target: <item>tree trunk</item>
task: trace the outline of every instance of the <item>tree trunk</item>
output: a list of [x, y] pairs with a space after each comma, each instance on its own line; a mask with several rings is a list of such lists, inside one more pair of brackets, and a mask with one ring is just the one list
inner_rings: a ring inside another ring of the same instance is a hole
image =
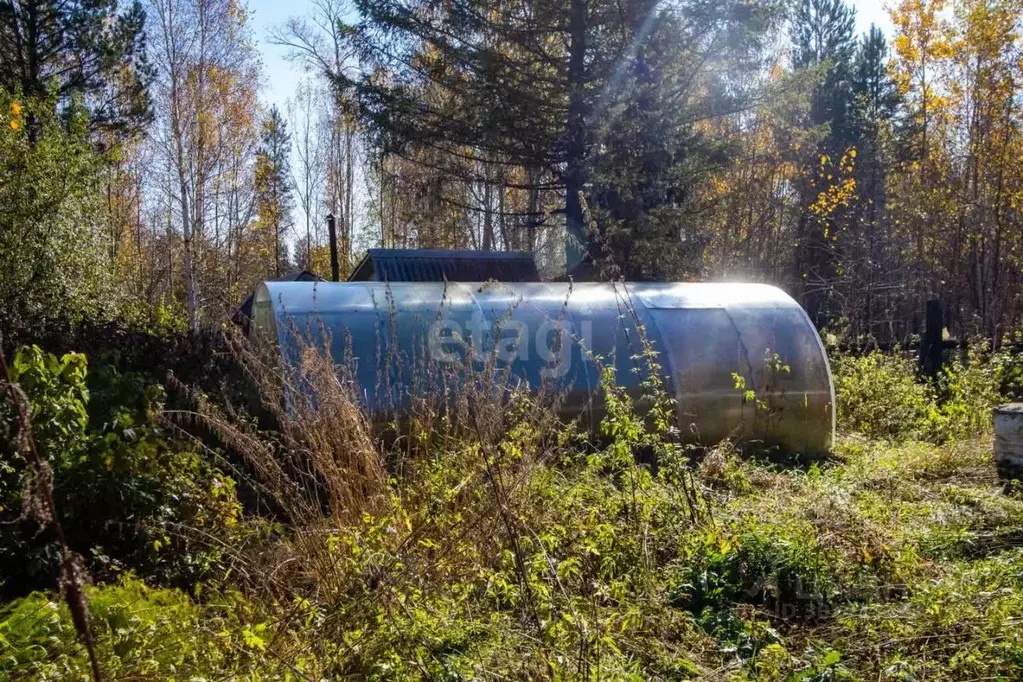
[[342, 252], [345, 271], [347, 273], [352, 261], [352, 242], [354, 229], [353, 208], [353, 143], [354, 131], [350, 126], [345, 133], [345, 191], [344, 200], [345, 204], [344, 219], [344, 247]]
[[540, 173], [534, 168], [529, 169], [529, 179], [528, 202], [527, 230], [528, 252], [535, 252], [537, 226], [539, 222], [539, 206], [540, 206], [538, 185], [540, 180]]
[[183, 134], [180, 116], [178, 93], [176, 84], [172, 84], [173, 120], [172, 124], [175, 141], [177, 174], [178, 178], [179, 198], [183, 237], [184, 281], [186, 297], [186, 311], [189, 331], [197, 331], [196, 296], [193, 273], [192, 252], [192, 228], [188, 192], [187, 165], [184, 157]]
[[566, 229], [566, 274], [571, 274], [583, 261], [587, 253], [587, 239], [580, 194], [585, 185], [586, 124], [585, 119], [586, 109], [584, 85], [585, 75], [587, 0], [571, 0], [569, 23], [570, 42], [569, 47], [569, 109], [566, 130], [566, 175], [565, 179]]

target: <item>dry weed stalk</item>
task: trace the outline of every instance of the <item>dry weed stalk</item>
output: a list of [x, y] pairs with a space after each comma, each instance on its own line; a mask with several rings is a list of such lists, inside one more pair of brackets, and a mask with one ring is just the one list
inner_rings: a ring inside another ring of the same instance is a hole
[[74, 627], [87, 652], [94, 682], [100, 682], [104, 679], [98, 660], [91, 628], [87, 600], [84, 588], [87, 579], [80, 555], [71, 550], [59, 519], [57, 506], [53, 493], [53, 471], [49, 464], [40, 454], [33, 435], [30, 417], [31, 405], [28, 397], [18, 384], [14, 383], [3, 353], [0, 350], [0, 394], [13, 405], [17, 416], [16, 446], [27, 456], [29, 466], [22, 495], [24, 516], [33, 519], [56, 537], [60, 550], [60, 569], [59, 588], [68, 605]]

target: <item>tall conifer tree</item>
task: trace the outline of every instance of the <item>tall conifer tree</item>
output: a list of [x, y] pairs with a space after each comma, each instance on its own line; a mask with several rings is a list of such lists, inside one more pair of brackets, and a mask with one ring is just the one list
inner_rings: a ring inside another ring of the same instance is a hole
[[135, 0], [122, 9], [117, 0], [0, 0], [0, 87], [27, 97], [43, 97], [49, 88], [55, 87], [58, 100], [66, 104], [72, 96], [81, 96], [89, 112], [92, 127], [121, 134], [139, 132], [151, 119], [151, 105], [148, 89], [153, 74], [146, 54], [145, 13], [139, 0]]
[[[493, 0], [460, 0], [441, 4], [410, 0], [357, 0], [364, 21], [351, 30], [367, 68], [361, 78], [338, 73], [339, 85], [357, 89], [365, 116], [385, 150], [410, 155], [411, 150], [430, 150], [430, 165], [464, 181], [488, 182], [463, 162], [466, 158], [543, 171], [527, 177], [563, 194], [563, 213], [568, 235], [566, 252], [567, 270], [581, 275], [604, 250], [587, 230], [582, 198], [607, 200], [616, 234], [640, 232], [647, 223], [638, 208], [648, 197], [627, 207], [609, 194], [632, 197], [648, 193], [640, 186], [673, 183], [682, 160], [695, 169], [702, 146], [690, 132], [697, 120], [741, 108], [747, 95], [732, 82], [726, 88], [709, 81], [757, 51], [777, 6], [771, 1], [682, 2], [665, 5], [637, 0], [624, 5], [606, 0], [540, 0], [511, 4]], [[617, 172], [600, 159], [605, 154], [626, 160], [625, 147], [611, 148], [626, 137], [647, 148], [660, 161]], [[631, 236], [614, 244], [629, 251]]]
[[797, 3], [791, 31], [794, 68], [814, 71], [818, 82], [811, 95], [809, 111], [805, 125], [819, 132], [819, 141], [816, 146], [803, 152], [804, 171], [799, 179], [800, 210], [794, 266], [803, 304], [816, 323], [823, 324], [829, 316], [829, 299], [838, 271], [836, 254], [843, 210], [849, 198], [842, 185], [856, 156], [846, 156], [853, 143], [849, 119], [852, 101], [850, 77], [855, 44], [853, 34], [856, 12], [842, 0], [801, 0]]
[[290, 165], [291, 139], [286, 122], [275, 105], [270, 111], [262, 125], [260, 149], [257, 153], [256, 176], [257, 208], [260, 224], [269, 243], [266, 255], [272, 259], [272, 266], [267, 268], [269, 274], [280, 277], [288, 267], [287, 247], [286, 238], [291, 225], [291, 215], [294, 204]]

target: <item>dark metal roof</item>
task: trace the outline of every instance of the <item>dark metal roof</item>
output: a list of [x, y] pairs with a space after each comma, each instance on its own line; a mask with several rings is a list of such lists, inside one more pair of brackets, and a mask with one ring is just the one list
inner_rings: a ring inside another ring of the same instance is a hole
[[491, 279], [504, 282], [539, 282], [540, 278], [532, 254], [527, 252], [420, 249], [371, 249], [349, 277], [349, 281], [424, 282], [450, 281], [455, 282], [483, 282]]

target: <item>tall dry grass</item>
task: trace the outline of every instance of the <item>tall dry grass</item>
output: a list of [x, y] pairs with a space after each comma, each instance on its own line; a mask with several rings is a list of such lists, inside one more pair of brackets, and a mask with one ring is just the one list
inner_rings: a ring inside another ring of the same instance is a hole
[[[254, 509], [279, 528], [271, 542], [254, 542], [235, 553], [236, 571], [251, 588], [283, 604], [309, 599], [348, 612], [357, 611], [360, 599], [386, 605], [390, 587], [400, 583], [453, 582], [470, 576], [482, 562], [495, 561], [506, 547], [521, 559], [516, 543], [527, 530], [518, 514], [519, 492], [535, 466], [555, 459], [563, 426], [557, 417], [560, 394], [549, 385], [531, 393], [491, 353], [482, 358], [467, 345], [461, 362], [442, 365], [415, 358], [403, 370], [410, 378], [410, 408], [403, 418], [372, 422], [361, 403], [351, 358], [334, 361], [327, 342], [303, 344], [296, 363], [285, 368], [273, 353], [230, 331], [227, 342], [240, 375], [245, 376], [263, 421], [231, 402], [216, 403], [168, 376], [167, 386], [185, 406], [164, 412], [165, 422], [201, 441], [211, 452], [231, 463], [234, 475], [256, 495]], [[409, 360], [381, 356], [382, 364]], [[370, 546], [379, 557], [366, 561]], [[381, 375], [391, 375], [395, 367], [388, 365]], [[345, 620], [337, 610], [333, 620]]]
[[[382, 349], [373, 360], [380, 369], [377, 391], [390, 396], [388, 382], [399, 375], [410, 389], [404, 411], [370, 419], [361, 401], [353, 357], [331, 357], [329, 335], [294, 329], [308, 338], [290, 365], [284, 366], [276, 352], [230, 333], [228, 347], [258, 406], [254, 411], [227, 400], [212, 401], [169, 378], [168, 386], [185, 405], [164, 415], [165, 420], [203, 442], [210, 452], [231, 464], [241, 487], [252, 491], [249, 521], [256, 529], [250, 541], [232, 549], [234, 579], [265, 604], [273, 604], [280, 639], [313, 622], [310, 638], [274, 650], [293, 664], [314, 652], [323, 675], [366, 674], [368, 668], [395, 657], [422, 668], [422, 677], [432, 677], [440, 663], [422, 650], [453, 631], [487, 632], [521, 654], [512, 664], [530, 677], [577, 665], [581, 672], [606, 655], [599, 612], [613, 607], [598, 596], [602, 571], [627, 584], [632, 569], [648, 574], [655, 559], [651, 540], [650, 473], [627, 457], [607, 457], [586, 432], [558, 418], [564, 395], [553, 380], [536, 387], [525, 386], [495, 350], [482, 353], [465, 338], [457, 362], [437, 363], [424, 356]], [[605, 559], [589, 548], [588, 529], [573, 530], [577, 508], [606, 515], [599, 543], [626, 544], [621, 556]], [[681, 489], [691, 494], [658, 500], [685, 525], [698, 516], [691, 473], [682, 472]], [[663, 396], [652, 401], [655, 422], [675, 413]], [[632, 401], [620, 390], [608, 389], [630, 422]], [[649, 348], [636, 361], [656, 374], [656, 357]], [[567, 636], [555, 628], [563, 611], [572, 624]], [[605, 496], [612, 506], [598, 511], [585, 506]], [[664, 392], [657, 375], [647, 387]], [[579, 342], [560, 331], [558, 343]], [[609, 530], [620, 522], [627, 536]], [[607, 361], [590, 357], [603, 370]], [[556, 499], [566, 493], [579, 499]]]

